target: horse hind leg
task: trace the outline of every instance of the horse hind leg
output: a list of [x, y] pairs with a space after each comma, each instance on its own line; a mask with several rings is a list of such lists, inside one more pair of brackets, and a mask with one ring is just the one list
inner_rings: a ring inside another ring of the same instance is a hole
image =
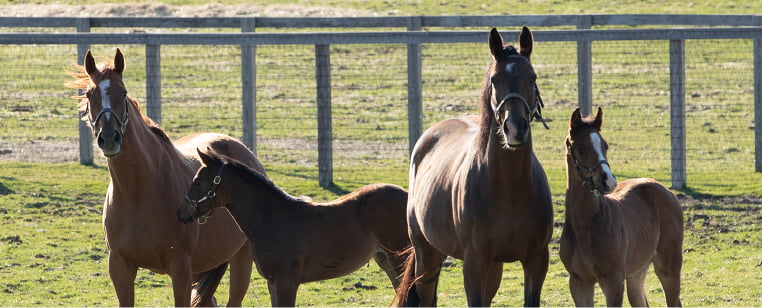
[[[402, 271], [401, 273], [402, 267], [398, 267], [398, 263], [392, 261], [399, 257], [392, 255], [394, 253], [382, 248], [378, 248], [374, 254], [373, 257], [374, 260], [382, 270], [386, 273], [390, 280], [395, 290], [397, 289], [400, 283], [401, 277]], [[405, 258], [401, 258], [403, 263]]]
[[594, 281], [586, 280], [582, 278], [578, 275], [574, 273], [570, 273], [569, 283], [569, 287], [575, 306], [580, 307], [593, 307], [594, 303], [594, 287], [595, 283]]
[[648, 304], [645, 287], [645, 281], [649, 266], [645, 266], [644, 268], [634, 273], [626, 278], [626, 287], [628, 299], [632, 307], [648, 307]]
[[674, 307], [680, 307], [682, 306], [680, 298], [681, 281], [682, 253], [683, 252], [679, 251], [671, 255], [659, 255], [658, 253], [654, 261], [654, 266], [656, 274], [665, 292], [666, 302], [667, 306]]

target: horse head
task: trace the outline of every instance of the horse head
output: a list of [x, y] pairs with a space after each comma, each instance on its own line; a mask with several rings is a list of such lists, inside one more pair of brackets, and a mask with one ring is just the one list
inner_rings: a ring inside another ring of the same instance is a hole
[[90, 51], [86, 53], [84, 66], [90, 82], [85, 91], [87, 102], [86, 115], [93, 133], [97, 138], [97, 144], [106, 157], [114, 157], [120, 154], [124, 134], [129, 118], [129, 107], [130, 103], [122, 77], [125, 66], [124, 56], [118, 48], [112, 65], [98, 67]]
[[600, 134], [603, 118], [602, 108], [599, 107], [596, 115], [583, 118], [578, 107], [573, 113], [570, 120], [569, 134], [566, 140], [567, 154], [567, 159], [575, 168], [578, 174], [584, 181], [584, 185], [593, 192], [597, 194], [607, 194], [613, 191], [617, 185], [617, 181], [612, 172], [606, 156], [608, 147], [607, 143]]
[[505, 48], [503, 38], [495, 28], [491, 30], [488, 41], [492, 59], [490, 69], [488, 73], [488, 97], [496, 125], [498, 134], [503, 137], [503, 142], [508, 148], [521, 147], [528, 141], [530, 133], [530, 122], [535, 117], [541, 120], [541, 111], [542, 103], [536, 83], [537, 77], [530, 60], [533, 44], [533, 35], [527, 27], [523, 27], [522, 31], [519, 36], [519, 50], [510, 45]]
[[[200, 223], [204, 223], [208, 217], [212, 214], [215, 207], [215, 199], [217, 196], [217, 189], [221, 181], [222, 173], [227, 163], [197, 149], [198, 154], [201, 159], [202, 164], [195, 174], [191, 185], [185, 197], [186, 203], [180, 206], [176, 212], [178, 219], [185, 224], [192, 222], [198, 218]], [[211, 149], [206, 150], [211, 151]]]

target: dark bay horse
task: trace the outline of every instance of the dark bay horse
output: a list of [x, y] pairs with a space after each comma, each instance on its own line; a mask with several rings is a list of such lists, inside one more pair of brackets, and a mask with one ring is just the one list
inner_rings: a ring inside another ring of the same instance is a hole
[[394, 288], [398, 286], [410, 246], [405, 219], [407, 192], [399, 186], [388, 184], [374, 184], [363, 187], [332, 202], [318, 204], [304, 198], [295, 198], [286, 193], [257, 170], [230, 157], [212, 151], [198, 152], [203, 162], [194, 178], [187, 195], [188, 202], [177, 210], [179, 220], [188, 223], [201, 216], [206, 216], [217, 207], [225, 207], [233, 216], [252, 244], [252, 250], [258, 271], [267, 280], [272, 306], [295, 306], [298, 286], [302, 283], [339, 277], [351, 273], [373, 258], [387, 274]]
[[504, 262], [521, 261], [524, 273], [524, 304], [530, 306], [539, 306], [541, 289], [548, 269], [549, 255], [548, 244], [551, 238], [553, 217], [550, 190], [544, 170], [533, 152], [530, 122], [534, 117], [542, 120], [540, 113], [541, 103], [536, 84], [536, 75], [530, 61], [533, 44], [533, 37], [528, 27], [523, 27], [519, 40], [519, 48], [504, 45], [502, 37], [494, 27], [489, 34], [488, 44], [492, 57], [485, 79], [481, 100], [482, 108], [481, 117], [473, 116], [446, 120], [436, 123], [424, 133], [416, 143], [411, 158], [407, 215], [410, 235], [414, 250], [394, 304], [430, 306], [436, 305], [436, 291], [442, 262], [447, 255], [463, 260], [464, 285], [469, 306], [489, 306], [500, 285]]
[[[234, 157], [251, 167], [263, 172], [263, 167], [246, 147], [235, 139], [224, 135], [207, 133], [182, 137], [173, 144], [164, 131], [148, 118], [141, 114], [137, 100], [128, 96], [122, 77], [126, 61], [118, 48], [112, 64], [98, 66], [88, 50], [84, 65], [71, 75], [76, 78], [66, 86], [84, 90], [86, 95], [74, 97], [80, 100], [80, 112], [96, 137], [98, 145], [106, 157], [111, 180], [104, 202], [103, 219], [106, 240], [109, 250], [108, 265], [110, 277], [114, 285], [120, 306], [134, 306], [134, 282], [138, 268], [145, 268], [157, 273], [167, 274], [172, 278], [175, 306], [205, 305], [213, 305], [213, 294], [229, 262], [231, 270], [230, 294], [228, 305], [239, 306], [247, 290], [253, 263], [247, 240], [230, 215], [222, 213], [213, 217], [205, 224], [180, 224], [175, 215], [175, 209], [184, 202], [183, 197], [199, 163], [195, 148], [210, 147]], [[191, 302], [192, 290], [195, 294]]]
[[602, 108], [598, 109], [597, 115], [583, 119], [578, 107], [571, 116], [569, 134], [566, 140], [567, 154], [567, 182], [565, 223], [560, 244], [560, 257], [570, 275], [569, 284], [573, 300], [577, 306], [594, 306], [594, 285], [597, 281], [602, 289], [608, 306], [622, 306], [625, 283], [629, 301], [632, 307], [648, 306], [645, 287], [646, 274], [652, 262], [664, 290], [667, 306], [681, 306], [680, 295], [680, 276], [682, 264], [683, 218], [681, 206], [673, 193], [655, 180], [647, 178], [631, 179], [617, 183], [606, 157], [608, 145], [600, 134], [603, 118]]

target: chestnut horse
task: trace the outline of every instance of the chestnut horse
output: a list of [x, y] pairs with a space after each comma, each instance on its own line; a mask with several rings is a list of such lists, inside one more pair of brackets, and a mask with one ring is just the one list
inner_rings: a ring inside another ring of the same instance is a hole
[[353, 272], [373, 258], [389, 277], [394, 288], [398, 286], [410, 244], [406, 228], [405, 211], [407, 200], [407, 192], [399, 186], [388, 184], [374, 184], [363, 187], [334, 201], [320, 204], [313, 203], [306, 198], [296, 198], [289, 195], [258, 171], [239, 161], [222, 154], [207, 150], [199, 153], [202, 163], [195, 176], [186, 197], [189, 201], [176, 211], [180, 221], [187, 223], [201, 216], [206, 216], [217, 207], [225, 207], [233, 216], [252, 244], [252, 251], [258, 271], [267, 280], [272, 306], [295, 306], [298, 286], [302, 283], [339, 277]]
[[193, 305], [213, 306], [213, 294], [229, 262], [231, 270], [230, 294], [228, 305], [239, 306], [248, 288], [253, 262], [246, 239], [229, 214], [223, 213], [212, 218], [205, 224], [182, 224], [177, 221], [174, 210], [184, 202], [183, 196], [199, 163], [195, 148], [207, 146], [235, 157], [249, 166], [263, 172], [263, 167], [245, 146], [231, 137], [209, 133], [185, 136], [173, 144], [164, 131], [148, 118], [141, 115], [138, 102], [128, 95], [122, 77], [126, 61], [118, 48], [112, 64], [98, 66], [89, 50], [86, 55], [84, 66], [77, 66], [77, 71], [70, 74], [77, 79], [66, 84], [70, 87], [85, 90], [85, 96], [75, 96], [80, 102], [80, 112], [96, 137], [98, 146], [106, 157], [111, 180], [104, 202], [103, 219], [106, 240], [109, 250], [108, 265], [110, 277], [114, 285], [120, 306], [134, 306], [134, 282], [138, 268], [145, 268], [157, 273], [170, 274], [176, 306], [190, 306], [193, 290]]
[[578, 107], [571, 116], [569, 134], [566, 140], [567, 178], [565, 223], [560, 243], [560, 258], [570, 275], [569, 284], [573, 300], [577, 306], [594, 306], [594, 283], [599, 282], [608, 306], [622, 306], [625, 283], [630, 306], [648, 306], [645, 287], [646, 274], [652, 262], [665, 293], [667, 306], [681, 306], [680, 295], [680, 276], [682, 264], [683, 218], [681, 206], [673, 193], [655, 180], [647, 178], [631, 179], [617, 183], [606, 157], [608, 145], [600, 134], [604, 114], [600, 107], [596, 116], [582, 118]]
[[494, 27], [489, 34], [488, 44], [492, 57], [486, 76], [481, 99], [482, 109], [480, 118], [473, 116], [446, 120], [436, 123], [423, 134], [417, 142], [411, 155], [407, 216], [414, 253], [395, 299], [395, 304], [430, 306], [436, 305], [436, 291], [442, 262], [447, 255], [463, 260], [464, 285], [469, 306], [489, 306], [500, 285], [504, 262], [521, 262], [524, 273], [524, 305], [539, 306], [541, 289], [548, 269], [549, 255], [548, 244], [551, 238], [553, 217], [550, 190], [544, 170], [533, 152], [530, 122], [534, 117], [542, 120], [540, 113], [541, 102], [535, 81], [536, 75], [530, 61], [533, 44], [532, 33], [524, 26], [518, 40], [520, 47], [504, 46], [502, 37]]

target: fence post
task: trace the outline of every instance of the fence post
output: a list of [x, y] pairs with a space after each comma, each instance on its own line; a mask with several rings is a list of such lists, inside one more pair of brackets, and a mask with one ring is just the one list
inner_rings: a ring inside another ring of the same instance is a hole
[[[578, 105], [583, 116], [587, 116], [592, 114], [592, 61], [591, 40], [581, 40], [577, 42], [578, 91]], [[577, 25], [577, 29], [591, 29], [592, 25], [592, 17], [589, 15], [578, 16]]]
[[[86, 123], [79, 118], [79, 112], [77, 111], [79, 138], [79, 162], [83, 165], [89, 165], [93, 164], [93, 158], [92, 131]], [[90, 32], [90, 18], [77, 18], [76, 27], [77, 32]], [[85, 55], [90, 47], [90, 44], [80, 44], [77, 46], [78, 54], [78, 64], [83, 64]], [[79, 95], [83, 94], [84, 90], [79, 90]]]
[[670, 108], [671, 130], [671, 168], [672, 188], [678, 190], [684, 189], [686, 183], [686, 131], [685, 108], [685, 52], [684, 40], [670, 40]]
[[161, 124], [161, 71], [160, 48], [160, 45], [146, 45], [145, 49], [146, 57], [146, 102], [147, 116], [157, 123]]
[[317, 108], [318, 140], [318, 182], [321, 187], [327, 187], [331, 185], [333, 181], [332, 156], [332, 126], [331, 103], [331, 86], [330, 63], [330, 45], [315, 45], [316, 67]]
[[[256, 156], [257, 146], [257, 136], [256, 129], [257, 125], [256, 114], [256, 45], [241, 45], [242, 76], [242, 120], [243, 130], [242, 141]], [[256, 18], [241, 18], [241, 32], [255, 32]]]
[[[755, 134], [754, 138], [755, 142], [755, 172], [762, 172], [762, 38], [758, 37], [753, 40], [754, 67], [754, 120]], [[756, 18], [756, 26], [762, 26], [762, 15], [758, 15]]]
[[[409, 142], [409, 154], [411, 154], [418, 139], [422, 132], [422, 124], [423, 120], [422, 107], [422, 59], [421, 44], [407, 44], [408, 94], [408, 120]], [[421, 31], [421, 16], [408, 17], [407, 31]]]

